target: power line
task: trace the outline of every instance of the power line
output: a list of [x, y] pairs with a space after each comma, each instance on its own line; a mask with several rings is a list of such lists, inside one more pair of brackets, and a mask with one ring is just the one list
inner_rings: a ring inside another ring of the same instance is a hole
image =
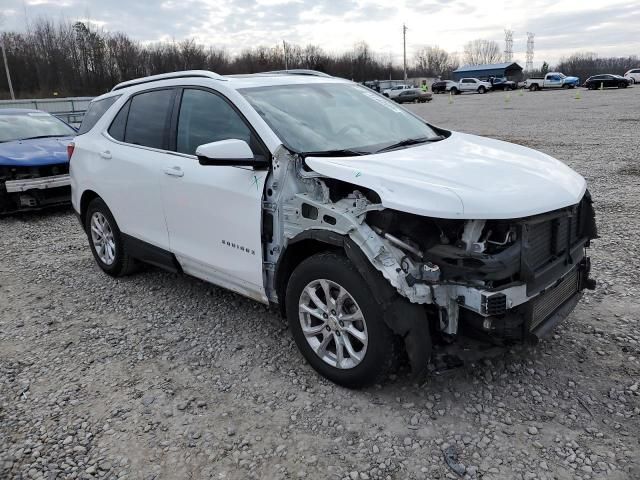
[[535, 34], [531, 32], [527, 32], [527, 45], [526, 58], [525, 71], [530, 72], [533, 70], [534, 46], [534, 38]]
[[504, 61], [506, 63], [512, 61], [513, 57], [513, 30], [507, 29], [504, 30], [505, 36], [505, 40]]

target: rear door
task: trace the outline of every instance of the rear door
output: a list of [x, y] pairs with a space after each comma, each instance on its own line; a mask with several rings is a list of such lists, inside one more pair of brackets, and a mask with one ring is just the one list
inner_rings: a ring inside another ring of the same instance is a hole
[[101, 195], [111, 210], [122, 232], [158, 247], [168, 250], [169, 244], [167, 228], [163, 210], [160, 192], [161, 169], [167, 155], [169, 126], [176, 93], [175, 87], [146, 91], [133, 95], [114, 118], [104, 138], [104, 144], [99, 152], [100, 160], [105, 167], [100, 175]]
[[242, 116], [227, 99], [213, 90], [185, 87], [177, 98], [172, 130], [173, 154], [165, 159], [162, 169], [162, 198], [169, 231], [170, 247], [185, 272], [262, 301], [266, 301], [263, 278], [261, 229], [262, 221], [262, 199], [267, 170], [257, 170], [247, 167], [200, 165], [194, 151], [199, 145], [227, 139], [239, 139], [247, 142], [256, 156], [268, 157], [267, 150]]

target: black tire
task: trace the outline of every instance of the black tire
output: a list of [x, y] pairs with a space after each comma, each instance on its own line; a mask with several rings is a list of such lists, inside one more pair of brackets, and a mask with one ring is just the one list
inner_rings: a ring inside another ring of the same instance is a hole
[[537, 84], [533, 84], [529, 87], [530, 91], [537, 91], [539, 88]]
[[[285, 299], [287, 316], [291, 332], [298, 347], [304, 357], [316, 371], [336, 384], [349, 388], [360, 388], [377, 382], [396, 366], [396, 356], [394, 352], [396, 341], [391, 331], [384, 322], [381, 306], [365, 280], [350, 261], [339, 253], [323, 252], [306, 259], [295, 269], [288, 282]], [[317, 355], [304, 335], [299, 315], [299, 303], [304, 290], [311, 282], [326, 279], [343, 287], [354, 300], [362, 313], [366, 327], [368, 343], [362, 361], [351, 368], [339, 369], [329, 364]]]
[[618, 88], [627, 88], [628, 85], [627, 82], [621, 82], [618, 84]]
[[478, 93], [481, 94], [487, 93], [486, 92], [486, 88], [484, 86], [480, 86], [478, 89]]
[[[134, 258], [127, 253], [125, 246], [122, 240], [122, 236], [117, 224], [112, 214], [104, 201], [100, 198], [96, 198], [89, 203], [84, 221], [84, 225], [91, 251], [99, 267], [106, 273], [111, 276], [116, 277], [124, 276], [133, 273], [137, 266]], [[92, 240], [91, 227], [91, 223], [93, 216], [97, 213], [101, 214], [106, 220], [112, 232], [115, 248], [114, 260], [111, 264], [105, 263], [100, 257]]]
[[458, 89], [456, 87], [452, 87], [450, 90], [454, 95], [458, 95], [460, 93]]

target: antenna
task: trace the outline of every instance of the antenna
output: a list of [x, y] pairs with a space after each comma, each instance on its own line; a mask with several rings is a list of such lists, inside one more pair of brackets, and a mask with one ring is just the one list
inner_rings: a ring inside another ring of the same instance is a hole
[[531, 32], [527, 32], [527, 43], [526, 60], [525, 71], [530, 72], [533, 70], [534, 46], [534, 38], [535, 34]]
[[506, 63], [512, 61], [513, 57], [513, 30], [505, 29], [504, 32], [505, 36], [505, 40], [504, 61]]

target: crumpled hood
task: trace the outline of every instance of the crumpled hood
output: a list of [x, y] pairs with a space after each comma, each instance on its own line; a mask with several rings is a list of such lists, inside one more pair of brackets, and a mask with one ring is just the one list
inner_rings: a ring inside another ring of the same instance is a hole
[[585, 179], [563, 163], [543, 153], [517, 145], [477, 136], [453, 132], [449, 138], [436, 142], [378, 154], [352, 157], [307, 157], [306, 164], [320, 174], [374, 190], [380, 197], [385, 207], [420, 215], [441, 218], [476, 219], [508, 219], [540, 214], [578, 203], [586, 191]]
[[70, 136], [60, 137], [33, 139], [12, 141], [0, 143], [0, 165], [7, 166], [37, 166], [55, 164], [67, 163], [68, 159], [66, 147], [74, 138]]
[[579, 78], [577, 77], [572, 76], [568, 76], [564, 78], [564, 83], [579, 83]]

